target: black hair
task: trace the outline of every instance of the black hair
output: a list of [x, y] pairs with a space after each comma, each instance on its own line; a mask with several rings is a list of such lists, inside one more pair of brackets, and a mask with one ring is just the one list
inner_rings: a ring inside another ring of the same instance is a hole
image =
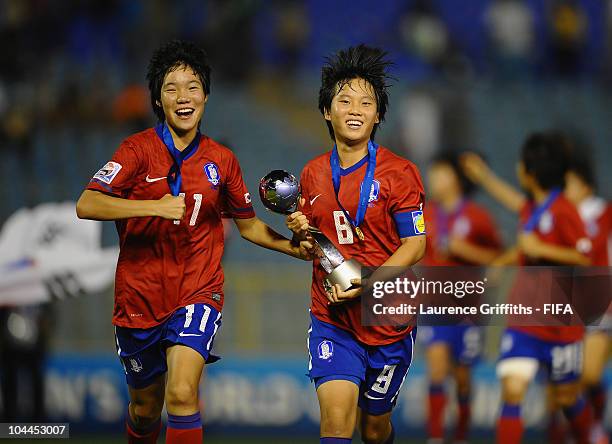
[[522, 146], [521, 160], [527, 173], [533, 176], [540, 187], [547, 190], [557, 187], [563, 188], [565, 184], [565, 175], [568, 169], [567, 140], [564, 136], [557, 132], [538, 132], [530, 134]]
[[593, 189], [597, 189], [597, 183], [596, 176], [592, 154], [592, 150], [589, 144], [577, 135], [569, 136], [562, 134], [565, 139], [565, 147], [567, 152], [568, 170], [575, 174], [587, 185]]
[[[343, 87], [353, 79], [360, 78], [368, 82], [373, 88], [376, 99], [379, 121], [383, 122], [388, 106], [388, 82], [391, 78], [386, 70], [393, 64], [386, 59], [387, 53], [379, 48], [374, 48], [362, 44], [339, 51], [331, 57], [326, 58], [326, 62], [322, 69], [322, 80], [319, 92], [319, 109], [322, 114], [331, 109], [331, 104], [334, 97]], [[335, 136], [331, 122], [326, 121], [331, 138], [335, 141]], [[378, 124], [375, 124], [370, 137], [374, 139]]]
[[153, 54], [148, 66], [146, 78], [148, 82], [153, 110], [161, 123], [165, 118], [163, 109], [157, 102], [161, 100], [161, 89], [165, 75], [183, 65], [191, 68], [201, 81], [206, 95], [208, 96], [210, 92], [210, 74], [211, 70], [206, 52], [194, 43], [189, 41], [179, 40], [172, 40], [158, 48]]
[[431, 165], [442, 164], [450, 166], [456, 175], [463, 195], [470, 196], [475, 190], [475, 184], [466, 176], [460, 163], [461, 152], [454, 150], [444, 150], [432, 157]]

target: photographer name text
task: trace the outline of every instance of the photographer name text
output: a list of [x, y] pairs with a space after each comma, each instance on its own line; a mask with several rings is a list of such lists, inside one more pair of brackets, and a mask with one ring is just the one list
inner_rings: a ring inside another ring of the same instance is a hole
[[377, 303], [372, 306], [372, 310], [375, 315], [443, 315], [462, 316], [482, 314], [483, 315], [532, 315], [535, 313], [541, 313], [547, 315], [570, 315], [574, 313], [571, 304], [551, 304], [547, 303], [537, 307], [527, 306], [523, 304], [512, 304], [508, 303], [498, 304], [485, 304], [462, 306], [437, 306], [426, 304], [413, 305], [404, 303], [396, 305], [386, 305], [381, 303]]

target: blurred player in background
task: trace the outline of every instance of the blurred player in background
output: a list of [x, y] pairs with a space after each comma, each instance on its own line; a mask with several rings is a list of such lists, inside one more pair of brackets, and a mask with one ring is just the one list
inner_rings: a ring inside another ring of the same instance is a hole
[[117, 350], [126, 373], [130, 400], [126, 425], [129, 443], [155, 443], [160, 430], [160, 415], [165, 401], [168, 414], [167, 443], [178, 444], [202, 443], [202, 433], [198, 389], [204, 364], [219, 360], [211, 352], [214, 339], [220, 326], [223, 301], [223, 272], [221, 266], [223, 247], [222, 213], [227, 212], [234, 220], [242, 237], [256, 244], [300, 258], [308, 257], [306, 251], [273, 231], [255, 216], [237, 159], [229, 149], [200, 133], [199, 127], [210, 92], [210, 69], [205, 52], [191, 42], [173, 41], [156, 50], [150, 62], [147, 75], [153, 109], [159, 120], [157, 126], [131, 136], [122, 142], [110, 161], [96, 173], [77, 203], [78, 217], [99, 220], [115, 220], [120, 240], [120, 253], [116, 273], [114, 322]]
[[[333, 149], [317, 157], [306, 165], [301, 176], [302, 198], [300, 210], [287, 218], [287, 224], [298, 239], [304, 239], [309, 223], [321, 230], [335, 245], [346, 259], [354, 258], [367, 267], [408, 266], [419, 261], [425, 252], [425, 232], [422, 213], [424, 194], [419, 172], [413, 164], [374, 142], [374, 136], [378, 126], [384, 119], [388, 104], [387, 81], [389, 64], [382, 50], [361, 45], [340, 51], [329, 59], [322, 71], [322, 83], [319, 94], [319, 108], [325, 119], [334, 144]], [[327, 291], [322, 284], [326, 273], [316, 258], [313, 269], [311, 315], [311, 326], [308, 339], [310, 358], [309, 371], [316, 388], [321, 412], [320, 442], [324, 444], [350, 443], [357, 424], [364, 442], [372, 444], [392, 443], [394, 439], [391, 413], [412, 360], [416, 330], [409, 327], [362, 327], [360, 300], [362, 284], [358, 279], [348, 291], [336, 286]]]
[[[609, 266], [611, 251], [612, 206], [604, 198], [596, 196], [596, 179], [590, 152], [584, 147], [580, 147], [568, 137], [558, 134], [563, 138], [562, 144], [568, 160], [568, 169], [565, 179], [564, 195], [576, 206], [592, 244], [591, 260], [593, 266]], [[610, 315], [606, 314], [601, 321], [601, 327], [588, 327], [584, 340], [584, 354], [582, 380], [584, 390], [593, 412], [593, 424], [591, 434], [592, 443], [606, 444], [610, 439], [603, 425], [606, 402], [606, 389], [602, 376], [609, 355]], [[484, 161], [473, 153], [464, 158], [467, 173], [500, 198], [504, 199], [510, 209], [515, 207], [511, 202], [519, 202], [522, 198], [518, 192], [492, 175]], [[552, 417], [550, 442], [556, 442], [564, 432], [557, 430], [557, 417]]]
[[[53, 323], [53, 316], [51, 304], [37, 304], [13, 307], [7, 306], [0, 306], [0, 361], [2, 365], [0, 373], [0, 382], [2, 405], [2, 414], [0, 418], [1, 422], [42, 422], [46, 420], [45, 405], [46, 382], [44, 369], [48, 354], [48, 345]], [[27, 386], [29, 390], [22, 389]]]
[[[603, 198], [595, 195], [596, 182], [593, 164], [588, 152], [585, 148], [569, 144], [569, 170], [566, 176], [565, 195], [576, 206], [585, 225], [587, 234], [592, 242], [592, 265], [597, 266], [609, 266], [612, 240], [611, 234], [612, 222], [612, 206]], [[582, 378], [583, 388], [593, 410], [593, 425], [591, 435], [592, 442], [598, 444], [606, 444], [610, 441], [603, 424], [606, 402], [606, 387], [603, 380], [603, 374], [609, 355], [610, 334], [612, 327], [612, 315], [609, 309], [600, 322], [599, 326], [588, 327], [584, 341], [584, 360]]]
[[[517, 174], [521, 187], [528, 193], [526, 197], [496, 176], [475, 154], [464, 156], [463, 163], [468, 176], [481, 185], [508, 208], [520, 214], [520, 229], [515, 252], [517, 262], [522, 265], [589, 265], [591, 244], [579, 215], [574, 206], [562, 193], [567, 171], [567, 159], [564, 139], [557, 133], [534, 133], [528, 137], [522, 148], [521, 158], [517, 166]], [[551, 387], [554, 404], [561, 407], [569, 423], [574, 438], [578, 444], [588, 444], [592, 419], [591, 413], [581, 393], [579, 380], [582, 369], [582, 341], [585, 328], [578, 326], [565, 327], [545, 326], [508, 326], [502, 338], [500, 359], [496, 371], [502, 383], [502, 393], [503, 403], [497, 427], [497, 443], [502, 444], [521, 443], [523, 432], [520, 408], [531, 380], [535, 377], [539, 364], [546, 368]], [[526, 289], [520, 276], [515, 283], [515, 294], [523, 293], [524, 298], [539, 288]]]
[[[439, 154], [432, 161], [428, 171], [429, 198], [425, 211], [425, 218], [428, 222], [426, 254], [421, 263], [428, 266], [489, 265], [501, 252], [501, 242], [493, 219], [487, 211], [469, 198], [475, 186], [464, 174], [459, 164], [459, 152], [447, 151]], [[430, 384], [429, 388], [428, 433], [430, 443], [442, 443], [444, 439], [444, 415], [446, 403], [445, 382], [449, 375], [453, 374], [457, 390], [458, 415], [454, 438], [455, 442], [467, 442], [470, 415], [471, 368], [480, 359], [484, 341], [482, 328], [471, 325], [455, 326], [420, 326], [419, 337], [427, 346], [426, 354]]]

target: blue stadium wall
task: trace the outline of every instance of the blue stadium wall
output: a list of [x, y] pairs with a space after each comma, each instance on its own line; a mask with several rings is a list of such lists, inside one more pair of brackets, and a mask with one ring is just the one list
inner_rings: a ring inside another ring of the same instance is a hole
[[[262, 436], [271, 433], [289, 436], [300, 434], [316, 435], [318, 431], [318, 408], [313, 388], [305, 374], [306, 362], [301, 358], [262, 357], [249, 359], [225, 357], [219, 363], [206, 367], [203, 408], [207, 432], [216, 434]], [[116, 357], [107, 355], [56, 355], [49, 359], [47, 366], [47, 410], [50, 420], [70, 423], [73, 431], [121, 433], [126, 412], [127, 398], [123, 371]], [[423, 435], [427, 401], [427, 380], [422, 362], [416, 362], [411, 369], [400, 395], [398, 407], [394, 414], [394, 423], [399, 433]], [[477, 434], [490, 434], [496, 419], [499, 402], [499, 390], [493, 364], [481, 364], [475, 368], [473, 399], [473, 423]], [[534, 430], [542, 427], [545, 411], [545, 400], [541, 384], [533, 384], [523, 410], [526, 425]], [[446, 418], [448, 424], [452, 424], [455, 413], [452, 402]], [[611, 412], [609, 408], [605, 417], [608, 425], [612, 424]], [[612, 377], [612, 368], [605, 373], [608, 380]]]

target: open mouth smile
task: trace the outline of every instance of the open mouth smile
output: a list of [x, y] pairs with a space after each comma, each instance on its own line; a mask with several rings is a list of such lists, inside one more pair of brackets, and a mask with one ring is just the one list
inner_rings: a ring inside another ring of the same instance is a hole
[[362, 127], [363, 124], [364, 123], [358, 120], [351, 119], [346, 121], [347, 126], [352, 129], [358, 129]]
[[193, 108], [183, 108], [176, 110], [175, 113], [180, 119], [185, 119], [185, 120], [191, 117], [195, 111], [195, 109]]

